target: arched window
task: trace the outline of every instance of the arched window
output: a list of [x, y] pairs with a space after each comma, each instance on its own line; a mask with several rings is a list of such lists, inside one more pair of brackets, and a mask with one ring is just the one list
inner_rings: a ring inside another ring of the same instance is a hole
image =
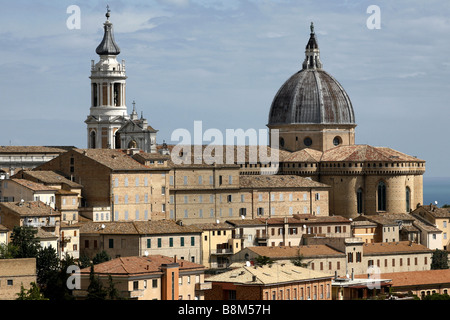
[[96, 135], [95, 131], [91, 131], [90, 136], [90, 148], [95, 149], [96, 147]]
[[357, 212], [358, 214], [362, 214], [363, 212], [363, 191], [360, 187], [357, 191]]
[[410, 201], [410, 193], [411, 195], [410, 188], [408, 187], [406, 187], [406, 212], [410, 212], [411, 208]]
[[384, 182], [380, 181], [378, 185], [377, 191], [378, 207], [378, 211], [386, 211], [386, 186]]

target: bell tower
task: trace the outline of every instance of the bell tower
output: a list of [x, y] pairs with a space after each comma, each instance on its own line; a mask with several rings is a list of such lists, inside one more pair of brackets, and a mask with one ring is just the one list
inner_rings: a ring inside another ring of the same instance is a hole
[[129, 118], [127, 111], [125, 95], [126, 89], [126, 83], [125, 60], [119, 63], [116, 58], [120, 53], [120, 49], [114, 40], [113, 25], [109, 20], [110, 16], [110, 11], [108, 6], [104, 26], [104, 35], [102, 40], [96, 49], [99, 59], [97, 63], [93, 60], [91, 62], [91, 102], [90, 113], [85, 121], [87, 125], [87, 148], [105, 148], [116, 149], [121, 148], [119, 133], [117, 132]]

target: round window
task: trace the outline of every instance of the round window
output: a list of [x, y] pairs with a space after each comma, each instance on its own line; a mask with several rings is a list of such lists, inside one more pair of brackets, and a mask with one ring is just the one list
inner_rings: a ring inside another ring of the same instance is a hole
[[308, 137], [304, 139], [304, 142], [305, 146], [309, 147], [310, 146], [312, 145], [312, 139]]
[[340, 145], [341, 143], [341, 138], [337, 136], [337, 138], [336, 136], [333, 140], [333, 144], [336, 146]]

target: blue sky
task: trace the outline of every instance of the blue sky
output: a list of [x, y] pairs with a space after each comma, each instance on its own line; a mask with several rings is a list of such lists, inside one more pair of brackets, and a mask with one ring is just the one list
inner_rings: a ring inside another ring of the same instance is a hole
[[[95, 49], [102, 39], [106, 5], [110, 6], [116, 41], [122, 50], [117, 60], [125, 59], [127, 71], [127, 104], [130, 111], [132, 101], [136, 100], [136, 108], [158, 132], [158, 143], [170, 142], [171, 133], [178, 128], [193, 129], [194, 120], [203, 120], [203, 128], [234, 129], [265, 129], [273, 97], [284, 81], [300, 69], [304, 58], [304, 49], [309, 37], [309, 25], [313, 20], [320, 47], [323, 67], [343, 85], [352, 100], [357, 124], [356, 143], [390, 147], [427, 161], [427, 176], [450, 176], [449, 156], [450, 84], [450, 1], [344, 1], [236, 0], [48, 1], [11, 1], [3, 5], [0, 14], [0, 61], [2, 73], [0, 80], [1, 114], [0, 145], [71, 145], [86, 148], [86, 127], [84, 123], [90, 107], [90, 60], [98, 60]], [[381, 14], [381, 29], [369, 29], [365, 23], [370, 16], [366, 9], [371, 5], [379, 6]], [[80, 29], [67, 29], [66, 21], [70, 16], [66, 10], [72, 4], [80, 7]]]

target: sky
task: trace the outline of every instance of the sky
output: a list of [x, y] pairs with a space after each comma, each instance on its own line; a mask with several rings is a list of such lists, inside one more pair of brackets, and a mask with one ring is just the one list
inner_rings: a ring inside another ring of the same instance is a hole
[[[99, 61], [95, 49], [102, 39], [106, 8], [109, 4], [116, 42], [122, 50], [117, 61], [125, 60], [127, 73], [126, 102], [130, 113], [135, 100], [137, 113], [142, 114], [158, 132], [157, 143], [171, 143], [171, 136], [175, 129], [183, 128], [193, 132], [194, 121], [202, 121], [202, 129], [265, 129], [272, 100], [283, 83], [301, 68], [312, 20], [320, 48], [323, 69], [337, 79], [349, 94], [355, 112], [356, 124], [356, 143], [388, 147], [427, 161], [426, 177], [450, 177], [449, 157], [450, 89], [450, 2], [446, 0], [434, 1], [410, 0], [383, 1], [305, 0], [176, 0], [109, 1], [20, 0], [3, 3], [0, 13], [0, 109], [0, 145], [33, 145], [86, 147], [87, 137], [85, 120], [90, 108], [90, 72], [91, 60]], [[379, 7], [379, 15], [367, 9], [372, 5]], [[79, 16], [69, 9], [73, 4], [79, 8]]]

